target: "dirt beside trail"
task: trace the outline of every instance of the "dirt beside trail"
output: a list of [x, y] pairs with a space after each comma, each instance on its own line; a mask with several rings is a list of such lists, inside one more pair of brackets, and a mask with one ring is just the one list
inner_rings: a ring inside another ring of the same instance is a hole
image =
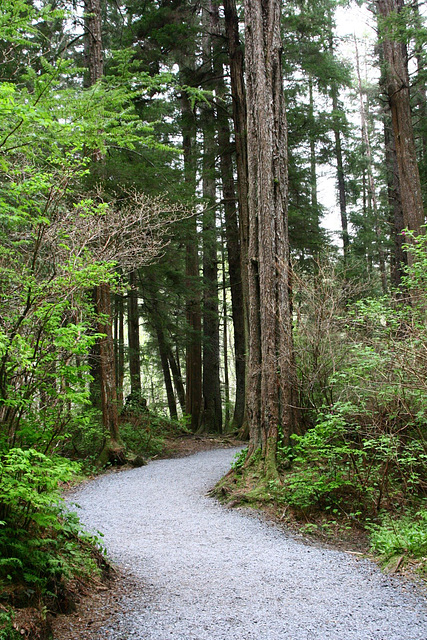
[[[80, 594], [75, 611], [68, 614], [60, 614], [52, 617], [51, 626], [53, 633], [53, 640], [104, 640], [100, 630], [108, 621], [113, 623], [116, 618], [123, 614], [123, 608], [120, 603], [122, 596], [131, 594], [138, 587], [141, 591], [141, 585], [137, 585], [132, 577], [126, 576], [119, 570], [113, 569], [111, 577], [105, 583], [88, 588], [85, 594]], [[105, 640], [109, 640], [106, 635]]]

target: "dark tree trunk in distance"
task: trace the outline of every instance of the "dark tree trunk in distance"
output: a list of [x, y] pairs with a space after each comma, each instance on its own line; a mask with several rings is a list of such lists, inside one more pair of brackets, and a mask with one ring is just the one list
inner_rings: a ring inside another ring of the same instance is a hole
[[[246, 92], [244, 78], [244, 54], [239, 32], [239, 22], [235, 0], [223, 0], [226, 33], [229, 58], [234, 128], [236, 159], [239, 220], [238, 229], [239, 235], [241, 287], [241, 294], [235, 287], [235, 309], [233, 306], [233, 323], [239, 334], [239, 348], [236, 347], [236, 370], [239, 369], [238, 380], [239, 378], [240, 393], [244, 392], [241, 402], [236, 396], [235, 416], [233, 420], [238, 427], [243, 412], [242, 423], [240, 427], [240, 438], [248, 438], [249, 432], [246, 410], [247, 377], [246, 360], [246, 354], [248, 350], [248, 320], [249, 316], [248, 305], [249, 296], [248, 289], [248, 253], [249, 231], [248, 190], [247, 116], [246, 99]], [[226, 209], [226, 220], [227, 242], [231, 242], [229, 253], [229, 262], [231, 253], [234, 257], [237, 246], [233, 236], [235, 232], [231, 217], [228, 218]], [[238, 271], [230, 265], [230, 279], [232, 268], [236, 273], [236, 284], [238, 288]], [[232, 236], [228, 237], [227, 224], [229, 220], [233, 225], [229, 230]], [[243, 326], [240, 326], [242, 313], [237, 307], [241, 305], [243, 312]], [[229, 169], [222, 168], [225, 174]], [[243, 348], [240, 343], [244, 340]], [[243, 410], [240, 403], [244, 404]], [[241, 381], [243, 374], [245, 379]]]
[[[188, 223], [188, 234], [186, 248], [186, 279], [187, 291], [186, 316], [189, 333], [186, 354], [186, 414], [190, 416], [190, 426], [193, 432], [198, 430], [200, 423], [202, 400], [202, 372], [201, 349], [201, 313], [199, 277], [198, 235], [197, 221], [194, 217]], [[196, 142], [196, 130], [194, 117], [188, 97], [184, 94], [181, 99], [182, 115], [182, 126], [185, 182], [194, 198], [196, 186], [195, 182], [196, 160], [195, 146]]]
[[139, 324], [138, 298], [137, 279], [135, 271], [129, 274], [129, 283], [130, 287], [128, 293], [127, 307], [128, 317], [128, 330], [129, 352], [129, 366], [131, 389], [132, 396], [141, 396], [142, 391], [141, 384], [140, 349]]
[[[203, 144], [203, 155], [202, 176], [204, 205], [203, 220], [203, 409], [201, 431], [219, 434], [222, 430], [222, 408], [220, 382], [219, 313], [218, 282], [218, 257], [216, 221], [216, 182], [215, 167], [216, 151], [214, 121], [214, 109], [204, 104], [202, 112]], [[216, 29], [215, 13], [211, 2], [209, 8], [209, 19], [205, 21], [206, 33], [203, 39], [203, 55], [204, 65], [209, 74], [213, 74], [214, 70], [213, 64], [212, 35]]]
[[[233, 149], [230, 139], [230, 131], [227, 114], [220, 101], [217, 110], [218, 132], [218, 144], [220, 156], [220, 169], [224, 204], [225, 220], [225, 233], [228, 261], [228, 269], [230, 282], [234, 336], [236, 383], [236, 394], [233, 418], [230, 427], [234, 430], [241, 430], [245, 422], [246, 351], [245, 320], [242, 275], [241, 247], [239, 236], [239, 225], [236, 202], [236, 195], [233, 171], [232, 155]], [[219, 97], [225, 94], [225, 88], [222, 84], [219, 89]]]
[[96, 307], [99, 318], [97, 330], [105, 336], [99, 340], [100, 384], [101, 403], [104, 427], [108, 433], [108, 440], [99, 460], [103, 465], [107, 462], [122, 464], [125, 460], [125, 456], [119, 432], [118, 407], [114, 355], [114, 346], [112, 334], [111, 301], [110, 288], [107, 284], [100, 284], [96, 289]]

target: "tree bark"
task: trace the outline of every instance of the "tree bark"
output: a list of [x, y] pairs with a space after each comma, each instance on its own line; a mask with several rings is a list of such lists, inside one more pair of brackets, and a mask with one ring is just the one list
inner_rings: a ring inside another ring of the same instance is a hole
[[245, 0], [246, 65], [248, 109], [249, 225], [249, 360], [248, 413], [250, 432], [248, 464], [254, 451], [261, 447], [264, 478], [277, 479], [276, 457], [279, 427], [284, 441], [288, 443], [295, 426], [295, 414], [293, 404], [295, 378], [292, 336], [290, 293], [288, 230], [287, 219], [287, 135], [282, 77], [280, 22], [280, 0]]
[[358, 82], [360, 105], [361, 126], [362, 132], [362, 138], [367, 159], [367, 164], [368, 184], [372, 207], [374, 222], [374, 230], [377, 242], [377, 250], [381, 281], [383, 292], [386, 294], [388, 290], [385, 263], [384, 250], [382, 244], [382, 236], [380, 227], [376, 191], [372, 164], [372, 155], [363, 96], [358, 50], [356, 38], [354, 38], [356, 55], [356, 67]]
[[239, 214], [239, 224], [242, 273], [242, 284], [244, 300], [245, 317], [248, 318], [248, 284], [247, 280], [248, 266], [249, 226], [248, 191], [248, 169], [246, 93], [244, 77], [244, 56], [243, 49], [239, 34], [239, 22], [235, 0], [223, 0], [227, 41], [229, 56], [231, 86], [236, 156], [237, 179]]
[[[203, 271], [203, 409], [201, 430], [211, 433], [220, 433], [222, 429], [222, 410], [220, 380], [219, 317], [218, 307], [219, 303], [218, 295], [216, 209], [216, 181], [215, 170], [216, 148], [214, 133], [214, 109], [210, 106], [204, 105], [202, 112], [203, 145], [202, 184], [204, 203], [205, 208], [203, 214]], [[205, 22], [205, 35], [203, 41], [203, 61], [208, 77], [213, 75], [212, 33], [216, 30], [215, 13], [211, 2], [209, 4], [209, 17]]]
[[337, 166], [337, 180], [339, 203], [343, 247], [344, 263], [347, 264], [350, 244], [350, 239], [348, 229], [347, 203], [345, 178], [340, 128], [338, 114], [339, 105], [338, 102], [338, 91], [335, 83], [331, 89], [333, 114], [332, 112], [334, 137], [335, 143], [335, 154]]
[[[247, 341], [245, 323], [245, 312], [244, 287], [243, 280], [247, 280], [247, 276], [242, 274], [243, 268], [241, 247], [242, 243], [242, 235], [240, 231], [232, 155], [236, 150], [236, 144], [232, 145], [228, 113], [224, 101], [227, 91], [223, 78], [225, 71], [222, 64], [217, 62], [215, 71], [217, 96], [216, 115], [218, 126], [218, 150], [220, 161], [220, 169], [225, 217], [225, 235], [227, 251], [231, 296], [234, 337], [236, 388], [236, 394], [232, 422], [229, 426], [231, 430], [245, 430], [246, 413], [245, 409], [246, 383], [246, 347]], [[217, 28], [214, 52], [214, 60], [220, 60], [222, 40]], [[219, 22], [218, 6], [213, 5], [213, 9], [215, 13], [217, 24]], [[243, 139], [245, 156], [246, 158], [246, 139]], [[245, 169], [245, 187], [247, 190], [247, 178]], [[243, 269], [246, 272], [247, 266]]]
[[170, 372], [168, 354], [167, 344], [165, 339], [163, 327], [158, 323], [156, 321], [156, 333], [158, 344], [161, 363], [165, 385], [170, 416], [173, 420], [178, 418], [176, 402], [174, 394]]
[[132, 395], [141, 396], [142, 391], [141, 384], [140, 349], [139, 326], [138, 298], [137, 279], [135, 271], [129, 274], [129, 283], [130, 287], [128, 293], [127, 305], [128, 319], [129, 364], [131, 391]]
[[235, 192], [229, 130], [226, 114], [218, 116], [218, 144], [220, 151], [220, 168], [224, 203], [225, 221], [225, 237], [226, 241], [230, 284], [234, 335], [236, 386], [236, 394], [233, 417], [230, 428], [234, 430], [243, 430], [246, 417], [245, 407], [246, 387], [246, 345], [245, 322], [241, 256]]
[[178, 363], [169, 344], [168, 347], [168, 356], [169, 364], [172, 375], [175, 388], [178, 398], [182, 413], [184, 414], [186, 409], [185, 396], [185, 390], [182, 379], [180, 368]]
[[119, 432], [118, 407], [115, 372], [114, 349], [112, 334], [111, 299], [109, 285], [104, 283], [96, 287], [95, 293], [96, 309], [99, 318], [97, 330], [105, 336], [99, 340], [100, 386], [101, 403], [104, 427], [108, 434], [108, 439], [100, 458], [103, 464], [108, 462], [121, 464], [125, 462], [125, 455]]
[[124, 304], [123, 297], [121, 294], [117, 299], [118, 311], [117, 309], [118, 323], [118, 333], [117, 340], [118, 338], [117, 351], [117, 369], [116, 367], [117, 374], [116, 378], [118, 401], [119, 407], [122, 407], [124, 402]]
[[[404, 43], [394, 38], [390, 23], [386, 20], [394, 14], [400, 13], [404, 5], [403, 0], [377, 0], [379, 33], [384, 53], [384, 69], [385, 83], [391, 114], [396, 152], [404, 226], [412, 231], [417, 235], [421, 234], [424, 221], [424, 211], [411, 114], [407, 51]], [[407, 263], [412, 264], [413, 257], [409, 251]]]
[[[120, 437], [119, 430], [117, 389], [116, 385], [114, 347], [112, 334], [111, 295], [109, 283], [101, 283], [95, 291], [96, 310], [99, 318], [98, 323], [98, 331], [106, 336], [99, 341], [100, 375], [100, 391], [103, 421], [108, 437], [103, 451], [100, 456], [100, 463], [105, 464], [106, 462], [121, 463], [125, 462], [125, 453]], [[91, 85], [95, 84], [103, 76], [102, 27], [100, 0], [85, 0], [86, 47], [87, 63]], [[94, 150], [93, 155], [94, 162], [99, 162], [103, 160], [101, 150]]]
[[221, 249], [222, 269], [222, 298], [223, 332], [223, 352], [224, 374], [224, 393], [225, 415], [225, 420], [224, 433], [231, 430], [234, 428], [230, 424], [230, 393], [228, 353], [228, 313], [227, 296], [226, 273], [226, 269], [225, 252], [224, 247], [225, 243], [223, 240]]
[[390, 224], [391, 234], [393, 241], [393, 247], [391, 263], [391, 282], [396, 291], [400, 292], [399, 297], [403, 294], [402, 287], [402, 278], [404, 274], [404, 268], [407, 264], [407, 254], [403, 248], [404, 243], [403, 232], [404, 226], [400, 192], [399, 177], [393, 132], [389, 118], [384, 117], [384, 131], [385, 151], [387, 174], [387, 181], [388, 199], [390, 211]]
[[[186, 316], [189, 333], [186, 355], [186, 414], [190, 416], [190, 426], [193, 432], [198, 430], [200, 423], [202, 400], [201, 318], [201, 311], [199, 277], [198, 234], [196, 217], [188, 220], [188, 227], [186, 249], [186, 285], [187, 289]], [[196, 140], [196, 131], [194, 115], [188, 97], [184, 93], [181, 98], [183, 147], [184, 159], [184, 179], [192, 196], [195, 196], [196, 182], [195, 176], [196, 168], [195, 148]]]
[[[236, 369], [239, 365], [239, 383], [244, 394], [242, 398], [244, 403], [242, 424], [238, 435], [245, 440], [249, 435], [246, 407], [247, 407], [246, 397], [248, 381], [247, 372], [247, 360], [249, 333], [249, 297], [248, 274], [249, 220], [248, 197], [248, 168], [246, 91], [244, 77], [244, 52], [239, 33], [239, 22], [235, 0], [223, 0], [226, 33], [229, 58], [236, 158], [238, 205], [239, 217], [240, 263], [242, 302], [236, 301], [236, 305], [241, 304], [243, 311], [243, 327], [239, 328], [239, 319], [233, 315], [233, 323], [237, 323], [239, 332], [243, 334], [244, 344], [244, 354], [239, 344], [239, 350], [236, 349]], [[237, 424], [243, 412], [241, 406], [235, 406]], [[241, 381], [240, 375], [245, 375], [245, 381]]]

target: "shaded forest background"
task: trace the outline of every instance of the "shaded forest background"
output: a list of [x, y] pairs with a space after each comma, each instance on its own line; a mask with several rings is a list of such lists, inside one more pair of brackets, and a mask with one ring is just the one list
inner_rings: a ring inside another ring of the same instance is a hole
[[[235, 503], [271, 504], [307, 532], [368, 531], [375, 551], [391, 562], [421, 561], [427, 555], [427, 418], [426, 239], [424, 232], [427, 180], [426, 3], [386, 0], [364, 3], [375, 26], [375, 42], [346, 41], [351, 60], [343, 58], [335, 12], [348, 4], [331, 0], [264, 3], [273, 25], [257, 46], [257, 3], [114, 0], [3, 0], [0, 9], [0, 579], [0, 617], [6, 633], [12, 633], [10, 606], [59, 602], [71, 578], [99, 572], [100, 556], [74, 516], [63, 510], [58, 490], [76, 474], [110, 465], [137, 464], [162, 452], [167, 436], [226, 434], [249, 443], [217, 490]], [[327, 170], [333, 179], [341, 231], [338, 243], [321, 224], [328, 211], [319, 198], [319, 176]], [[273, 246], [269, 273], [267, 245]], [[272, 120], [262, 120], [272, 104]]]

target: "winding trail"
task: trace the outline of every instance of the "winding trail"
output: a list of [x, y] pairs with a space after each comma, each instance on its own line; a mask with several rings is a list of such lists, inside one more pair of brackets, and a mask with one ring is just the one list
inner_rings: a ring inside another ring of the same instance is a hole
[[141, 583], [141, 594], [123, 595], [126, 614], [110, 628], [104, 628], [99, 639], [125, 640], [427, 640], [427, 612], [424, 601], [412, 586], [384, 576], [370, 561], [358, 560], [343, 552], [308, 546], [256, 517], [220, 506], [215, 500], [205, 497], [206, 492], [228, 469], [235, 450], [226, 449], [203, 452], [187, 458], [155, 461], [142, 468], [99, 477], [74, 493], [72, 497], [81, 507], [79, 515], [88, 528], [102, 531], [109, 555]]

